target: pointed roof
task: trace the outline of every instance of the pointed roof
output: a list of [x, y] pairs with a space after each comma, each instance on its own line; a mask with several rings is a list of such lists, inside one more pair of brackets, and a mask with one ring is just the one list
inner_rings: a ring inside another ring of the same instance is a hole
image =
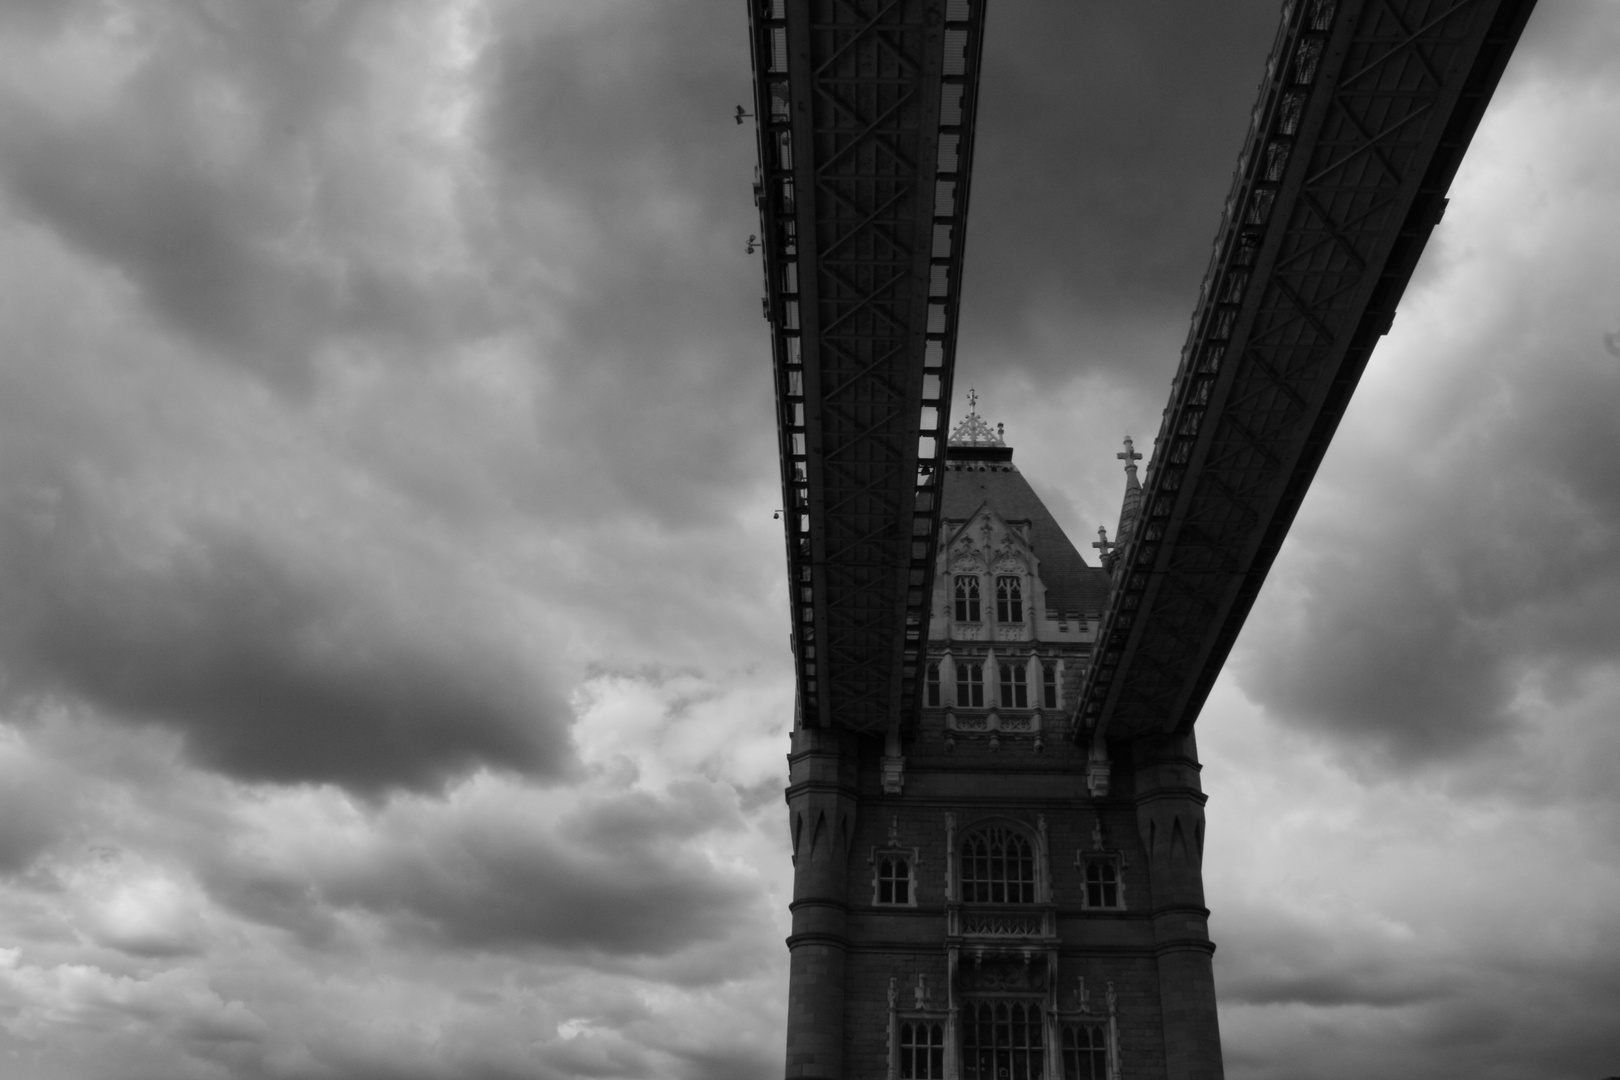
[[[1104, 571], [1088, 565], [1019, 470], [1012, 463], [1013, 448], [1006, 446], [1000, 424], [990, 443], [959, 441], [954, 431], [946, 450], [946, 467], [942, 479], [941, 516], [945, 521], [965, 522], [987, 507], [1007, 522], [1028, 522], [1028, 540], [1039, 562], [1040, 578], [1046, 587], [1048, 607], [1063, 614], [1101, 612], [1106, 605], [1110, 584]], [[971, 395], [969, 416], [956, 431], [991, 431], [976, 412], [977, 396]]]
[[1004, 425], [998, 423], [994, 432], [976, 411], [978, 396], [975, 389], [970, 389], [968, 396], [969, 404], [969, 411], [967, 415], [950, 434], [948, 445], [960, 447], [973, 446], [982, 446], [1005, 447], [1004, 434]]
[[1138, 478], [1136, 462], [1143, 456], [1135, 450], [1132, 438], [1127, 434], [1124, 438], [1124, 451], [1115, 456], [1125, 461], [1126, 487], [1115, 542], [1116, 546], [1122, 546], [1129, 542], [1139, 516], [1142, 497], [1142, 488]]
[[952, 431], [947, 442], [947, 458], [1005, 461], [1010, 461], [1013, 451], [1004, 443], [1004, 426], [998, 423], [993, 430], [977, 412], [978, 396], [975, 390], [970, 389], [968, 396], [969, 413]]

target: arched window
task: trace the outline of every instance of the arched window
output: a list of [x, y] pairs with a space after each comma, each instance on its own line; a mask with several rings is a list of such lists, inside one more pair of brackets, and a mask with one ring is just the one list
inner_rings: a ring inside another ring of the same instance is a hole
[[981, 617], [979, 576], [970, 574], [957, 574], [954, 579], [954, 588], [955, 606], [954, 617], [957, 622], [981, 622]]
[[930, 707], [937, 707], [941, 705], [941, 682], [940, 661], [934, 660], [929, 662], [926, 670], [925, 689], [925, 695], [926, 704]]
[[902, 1080], [943, 1080], [945, 1074], [943, 1064], [944, 1031], [941, 1023], [907, 1022], [900, 1026], [900, 1048], [899, 1075]]
[[1064, 1024], [1062, 1042], [1062, 1058], [1063, 1080], [1107, 1080], [1107, 1054], [1105, 1025], [1099, 1023]]
[[997, 620], [1004, 623], [1021, 623], [1023, 619], [1023, 605], [1020, 575], [1002, 575], [996, 577]]
[[1023, 835], [1003, 826], [992, 826], [969, 833], [961, 845], [960, 862], [961, 893], [963, 901], [979, 903], [1035, 903], [1035, 855], [1031, 844]]
[[1043, 1076], [1043, 1019], [1039, 1002], [1012, 1001], [1008, 1002], [976, 1001], [967, 1003], [962, 1012], [962, 1077], [966, 1080], [1040, 1080]]

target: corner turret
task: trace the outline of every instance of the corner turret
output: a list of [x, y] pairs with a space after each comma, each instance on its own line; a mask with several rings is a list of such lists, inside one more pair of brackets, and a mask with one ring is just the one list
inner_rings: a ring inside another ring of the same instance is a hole
[[1100, 551], [1100, 560], [1105, 570], [1112, 574], [1120, 555], [1129, 544], [1134, 535], [1141, 509], [1142, 493], [1136, 462], [1142, 459], [1141, 453], [1134, 450], [1134, 442], [1127, 434], [1124, 439], [1124, 450], [1115, 456], [1125, 462], [1126, 485], [1121, 512], [1114, 541], [1109, 541], [1105, 526], [1098, 526], [1099, 540], [1091, 545]]

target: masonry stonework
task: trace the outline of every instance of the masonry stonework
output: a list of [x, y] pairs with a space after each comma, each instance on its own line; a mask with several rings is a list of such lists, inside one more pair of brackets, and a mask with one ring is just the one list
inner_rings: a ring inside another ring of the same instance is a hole
[[[1087, 565], [1016, 467], [1000, 435], [972, 412], [952, 434], [942, 486], [942, 521], [929, 634], [929, 685], [919, 719], [885, 739], [803, 728], [793, 733], [788, 804], [795, 866], [786, 1076], [800, 1080], [1219, 1080], [1222, 1072], [1201, 864], [1205, 818], [1192, 737], [1092, 743], [1070, 720], [1111, 583], [1105, 570]], [[1120, 533], [1130, 530], [1135, 467], [1127, 449], [1127, 498]]]

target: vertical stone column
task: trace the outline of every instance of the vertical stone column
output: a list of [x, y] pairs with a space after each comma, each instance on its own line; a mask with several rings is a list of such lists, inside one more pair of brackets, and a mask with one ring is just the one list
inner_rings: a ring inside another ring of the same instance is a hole
[[1148, 855], [1168, 1080], [1221, 1080], [1223, 1073], [1211, 960], [1214, 949], [1209, 937], [1201, 874], [1204, 816], [1195, 743], [1191, 735], [1137, 739], [1133, 747], [1138, 824], [1143, 846]]
[[857, 804], [855, 739], [839, 731], [802, 729], [793, 732], [787, 797], [795, 870], [790, 956], [786, 1073], [788, 1080], [841, 1080], [843, 1073], [847, 893], [850, 838], [853, 834]]

